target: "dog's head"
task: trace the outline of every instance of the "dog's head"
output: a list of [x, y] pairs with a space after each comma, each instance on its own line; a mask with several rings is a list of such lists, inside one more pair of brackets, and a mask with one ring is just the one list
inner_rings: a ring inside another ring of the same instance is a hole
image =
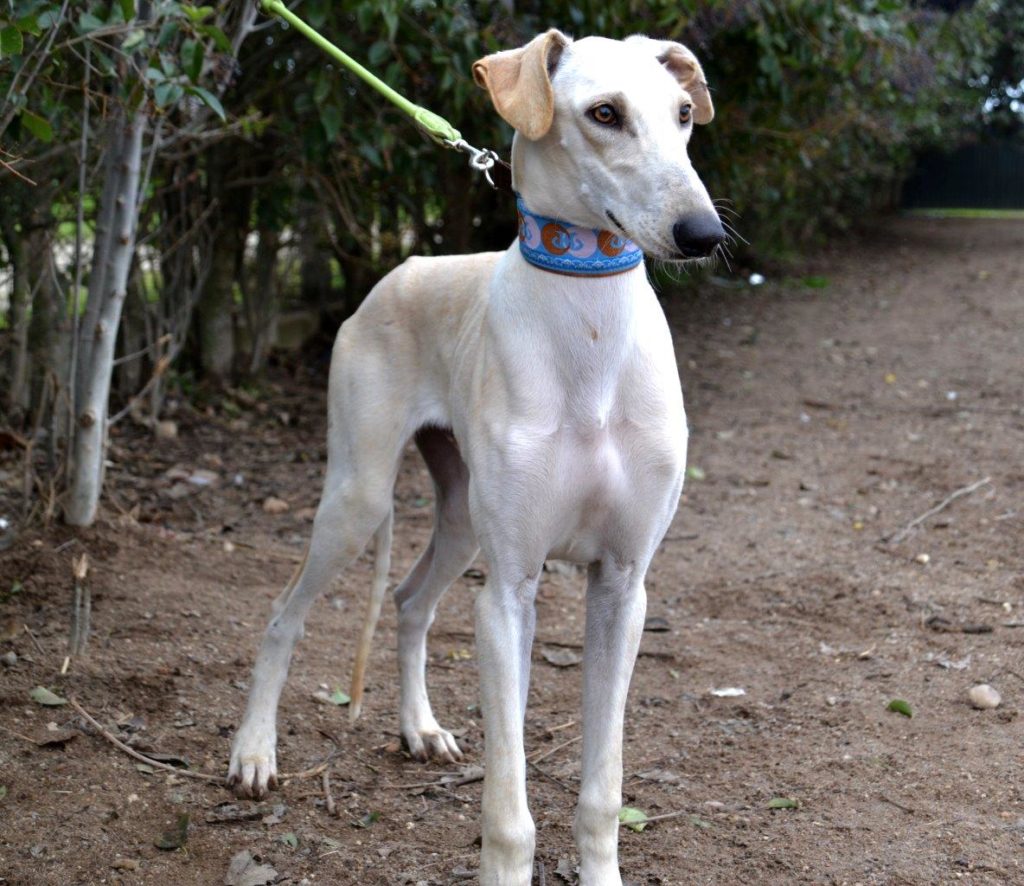
[[686, 149], [695, 124], [709, 124], [715, 111], [698, 59], [682, 44], [636, 36], [620, 41], [594, 37], [573, 41], [553, 28], [519, 49], [495, 53], [474, 63], [475, 82], [487, 89], [497, 111], [516, 131], [513, 147], [514, 185], [531, 211], [594, 228], [608, 228], [627, 235], [650, 255], [670, 261], [708, 257], [725, 238], [723, 227], [706, 190], [690, 162]]

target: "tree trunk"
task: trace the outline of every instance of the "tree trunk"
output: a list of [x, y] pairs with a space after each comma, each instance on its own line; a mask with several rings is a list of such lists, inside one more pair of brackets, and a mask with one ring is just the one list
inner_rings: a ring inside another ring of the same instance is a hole
[[[108, 256], [102, 291], [91, 285], [86, 314], [96, 316], [94, 325], [83, 324], [80, 351], [88, 350], [89, 358], [80, 377], [83, 383], [84, 395], [78, 404], [77, 429], [71, 473], [71, 489], [65, 517], [70, 525], [89, 525], [94, 521], [103, 480], [107, 425], [107, 413], [116, 338], [134, 252], [138, 219], [137, 200], [141, 174], [142, 144], [148, 121], [141, 106], [126, 120], [123, 113], [111, 121], [117, 153], [105, 171], [116, 180], [104, 183], [103, 196], [116, 202], [111, 226], [101, 237], [111, 242], [100, 244], [101, 234], [97, 232], [96, 257]], [[81, 347], [87, 340], [90, 344], [87, 349]], [[99, 302], [93, 310], [94, 296]]]
[[216, 203], [216, 224], [210, 270], [197, 307], [201, 367], [205, 376], [215, 381], [223, 381], [229, 378], [234, 367], [236, 345], [234, 333], [235, 289], [244, 270], [245, 246], [251, 224], [253, 190], [251, 186], [237, 187], [235, 183], [238, 177], [249, 175], [252, 167], [240, 161], [236, 143], [227, 141], [214, 146], [208, 151], [207, 178], [207, 195], [211, 203]]
[[63, 380], [66, 374], [66, 362], [61, 359], [65, 351], [66, 314], [53, 267], [51, 232], [34, 214], [28, 226], [27, 247], [30, 280], [34, 280], [31, 317], [28, 332], [30, 410], [36, 425], [40, 428], [46, 427], [50, 430], [47, 449], [51, 469], [56, 453], [56, 440], [53, 435], [59, 429], [55, 412]]
[[217, 382], [223, 382], [230, 378], [234, 361], [234, 338], [233, 317], [237, 251], [234, 238], [222, 229], [214, 242], [210, 273], [197, 307], [197, 316], [199, 331], [200, 364], [204, 375]]
[[275, 337], [279, 305], [278, 300], [276, 270], [277, 257], [280, 245], [280, 236], [277, 230], [265, 226], [259, 230], [259, 241], [256, 258], [253, 289], [250, 294], [251, 308], [251, 334], [252, 346], [248, 372], [255, 376], [264, 368], [269, 351]]
[[301, 216], [299, 220], [300, 280], [300, 297], [303, 304], [316, 308], [322, 322], [328, 310], [332, 295], [329, 239], [325, 229], [326, 221], [320, 207], [311, 201], [299, 201]]
[[[76, 407], [80, 409], [85, 397], [88, 373], [94, 341], [91, 331], [95, 329], [104, 300], [110, 269], [118, 191], [121, 181], [117, 166], [123, 159], [125, 147], [124, 140], [127, 127], [118, 124], [118, 116], [108, 128], [109, 138], [104, 164], [104, 179], [96, 225], [93, 250], [89, 276], [89, 289], [85, 310], [80, 323], [80, 332], [75, 375], [76, 382], [75, 401]], [[115, 111], [119, 116], [123, 111]]]
[[9, 413], [13, 413], [16, 409], [27, 410], [28, 404], [26, 381], [28, 373], [28, 336], [31, 294], [27, 253], [24, 239], [16, 229], [11, 219], [4, 217], [0, 222], [13, 273], [10, 307], [10, 326], [12, 334], [12, 343], [8, 366], [9, 387], [6, 393], [4, 405]]
[[143, 373], [147, 365], [152, 366], [156, 359], [155, 355], [145, 355], [141, 354], [148, 344], [146, 333], [146, 306], [142, 278], [143, 272], [138, 263], [134, 261], [119, 331], [120, 357], [125, 358], [116, 366], [115, 381], [116, 399], [127, 401], [140, 390], [144, 382]]

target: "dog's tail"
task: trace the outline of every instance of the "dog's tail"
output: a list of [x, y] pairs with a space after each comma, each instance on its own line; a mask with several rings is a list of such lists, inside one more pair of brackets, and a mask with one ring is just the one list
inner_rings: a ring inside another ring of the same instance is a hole
[[375, 563], [373, 583], [360, 638], [355, 657], [350, 690], [349, 716], [350, 722], [354, 722], [359, 716], [361, 710], [366, 667], [388, 582], [390, 568], [394, 510], [393, 506], [374, 534]]

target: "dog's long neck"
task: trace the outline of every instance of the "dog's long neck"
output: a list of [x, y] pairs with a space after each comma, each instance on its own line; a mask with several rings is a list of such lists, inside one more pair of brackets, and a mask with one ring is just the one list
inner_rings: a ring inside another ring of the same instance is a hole
[[495, 280], [489, 309], [495, 330], [500, 330], [500, 361], [507, 364], [505, 377], [524, 381], [522, 387], [515, 383], [510, 392], [520, 411], [530, 412], [538, 406], [544, 416], [558, 417], [582, 428], [603, 428], [615, 404], [624, 365], [634, 351], [643, 317], [654, 298], [643, 265], [615, 276], [581, 277], [549, 273], [527, 263], [514, 243], [504, 258]]

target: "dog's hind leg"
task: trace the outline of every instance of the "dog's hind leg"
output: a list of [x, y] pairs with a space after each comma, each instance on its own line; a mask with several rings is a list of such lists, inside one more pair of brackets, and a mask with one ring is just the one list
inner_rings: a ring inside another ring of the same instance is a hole
[[403, 396], [404, 380], [387, 371], [387, 355], [348, 347], [359, 332], [342, 330], [332, 366], [329, 459], [323, 495], [315, 519], [308, 554], [297, 578], [275, 603], [273, 616], [266, 630], [254, 669], [246, 712], [233, 743], [228, 780], [240, 796], [262, 797], [276, 782], [276, 710], [294, 647], [303, 632], [304, 621], [316, 597], [328, 586], [337, 573], [363, 551], [371, 535], [384, 523], [390, 511], [398, 462], [404, 442], [411, 430], [406, 427], [408, 400]]
[[438, 602], [451, 584], [472, 562], [479, 550], [470, 521], [467, 497], [469, 474], [454, 438], [446, 429], [425, 428], [416, 433], [416, 443], [430, 471], [436, 490], [436, 515], [432, 539], [414, 567], [394, 592], [398, 613], [398, 653], [400, 673], [400, 731], [413, 757], [422, 761], [432, 757], [450, 762], [462, 757], [453, 736], [436, 722], [428, 697], [425, 677], [426, 659], [426, 639]]

